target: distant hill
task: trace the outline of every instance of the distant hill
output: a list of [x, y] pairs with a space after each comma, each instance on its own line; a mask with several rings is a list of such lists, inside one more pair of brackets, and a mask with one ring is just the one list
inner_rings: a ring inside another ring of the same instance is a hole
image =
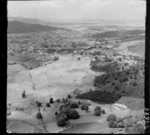
[[23, 33], [36, 32], [49, 31], [64, 30], [68, 30], [64, 28], [54, 27], [44, 25], [38, 24], [25, 23], [18, 21], [8, 21], [8, 26], [7, 30], [8, 34], [17, 33]]
[[120, 37], [121, 38], [126, 36], [127, 35], [136, 35], [143, 34], [146, 32], [143, 30], [123, 30], [121, 31], [110, 31], [102, 33], [93, 34], [92, 37], [97, 38], [113, 38]]

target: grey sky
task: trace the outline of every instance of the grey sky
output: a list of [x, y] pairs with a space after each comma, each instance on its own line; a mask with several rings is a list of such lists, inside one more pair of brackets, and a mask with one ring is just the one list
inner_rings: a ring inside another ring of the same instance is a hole
[[145, 21], [146, 7], [146, 2], [141, 0], [49, 0], [45, 1], [9, 1], [8, 4], [8, 15], [11, 16], [19, 17], [36, 18], [44, 20], [58, 19], [63, 20], [85, 20], [89, 19], [98, 20], [102, 19], [109, 20], [123, 20], [137, 22], [143, 22]]

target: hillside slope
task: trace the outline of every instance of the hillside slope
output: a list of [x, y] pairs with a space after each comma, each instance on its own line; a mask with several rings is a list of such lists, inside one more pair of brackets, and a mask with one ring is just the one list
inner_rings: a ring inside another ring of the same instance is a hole
[[8, 21], [8, 26], [7, 30], [8, 34], [17, 33], [25, 33], [34, 32], [49, 31], [63, 30], [67, 30], [67, 29], [55, 27], [48, 26], [37, 24], [33, 24], [25, 23], [17, 21]]

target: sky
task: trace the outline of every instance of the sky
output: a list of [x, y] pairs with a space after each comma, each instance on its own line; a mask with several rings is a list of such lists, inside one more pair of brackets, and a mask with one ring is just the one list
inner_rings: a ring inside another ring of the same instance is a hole
[[42, 20], [58, 20], [74, 20], [72, 21], [81, 20], [111, 20], [122, 21], [137, 22], [141, 22], [141, 23], [145, 22], [146, 10], [146, 4], [145, 0], [45, 0], [47, 1], [42, 0], [40, 1], [8, 1], [8, 16], [15, 17], [34, 18]]

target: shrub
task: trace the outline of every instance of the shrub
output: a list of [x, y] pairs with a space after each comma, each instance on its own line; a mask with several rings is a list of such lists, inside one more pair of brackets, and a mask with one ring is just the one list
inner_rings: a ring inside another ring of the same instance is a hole
[[94, 110], [94, 111], [99, 110], [101, 111], [101, 107], [97, 106], [96, 106]]
[[60, 101], [60, 99], [57, 99], [56, 102], [59, 103]]
[[64, 127], [66, 125], [66, 121], [65, 118], [61, 117], [58, 119], [57, 120], [57, 125], [60, 127]]
[[67, 122], [68, 118], [67, 114], [63, 113], [65, 112], [60, 112], [57, 116], [58, 116], [57, 119], [61, 118], [62, 116]]
[[108, 125], [109, 128], [113, 128], [113, 121], [110, 121]]
[[55, 61], [59, 60], [59, 57], [55, 56], [54, 58], [54, 62]]
[[59, 111], [63, 111], [69, 108], [68, 107], [65, 103], [65, 105], [61, 105], [59, 108]]
[[118, 122], [122, 122], [123, 120], [121, 117], [117, 117], [116, 120]]
[[116, 119], [116, 115], [112, 114], [111, 114], [107, 117], [107, 121], [115, 121]]
[[86, 105], [81, 105], [81, 110], [84, 110], [84, 106]]
[[135, 82], [132, 83], [133, 86], [137, 86], [137, 83]]
[[79, 101], [78, 104], [79, 105], [82, 103]]
[[121, 117], [117, 117], [116, 120], [118, 122], [122, 122], [123, 120]]
[[76, 103], [72, 103], [70, 106], [70, 108], [78, 108], [78, 104]]
[[102, 114], [106, 114], [105, 110], [102, 110], [101, 112]]
[[36, 114], [36, 118], [38, 119], [42, 119], [42, 116], [40, 112]]
[[58, 114], [57, 110], [55, 113], [55, 116], [59, 115]]
[[113, 121], [113, 127], [111, 128], [117, 128], [117, 121]]
[[101, 114], [101, 110], [95, 110], [94, 113], [95, 116], [100, 116]]
[[53, 98], [50, 98], [49, 103], [53, 103]]
[[89, 109], [90, 108], [86, 105], [84, 105], [84, 110], [87, 112]]
[[50, 107], [50, 103], [46, 103], [46, 107]]
[[26, 96], [25, 89], [22, 94], [22, 98], [26, 98]]
[[117, 122], [117, 127], [120, 128], [124, 128], [125, 127], [123, 123], [124, 122], [119, 122], [118, 124]]
[[41, 102], [37, 102], [37, 106], [40, 107], [42, 106]]

